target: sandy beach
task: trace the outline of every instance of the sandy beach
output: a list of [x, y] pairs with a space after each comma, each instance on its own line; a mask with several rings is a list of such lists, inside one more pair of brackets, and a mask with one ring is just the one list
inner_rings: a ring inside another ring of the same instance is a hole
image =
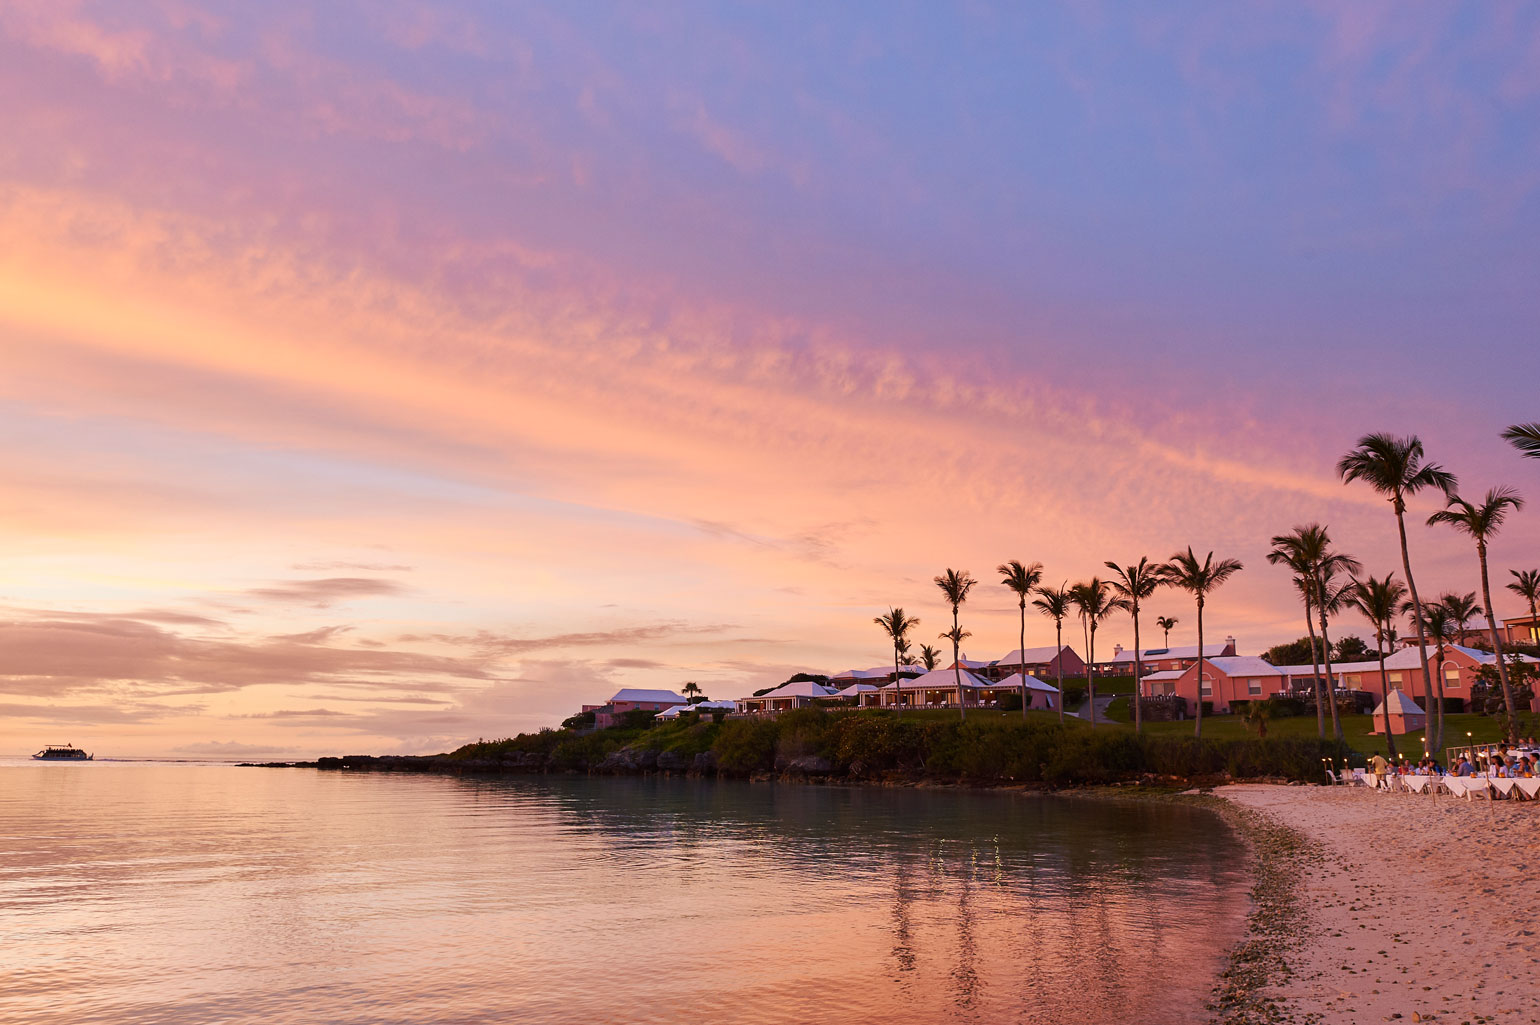
[[1285, 956], [1292, 976], [1266, 990], [1293, 1022], [1364, 1023], [1385, 1021], [1532, 1022], [1540, 1019], [1540, 917], [1534, 909], [1540, 870], [1540, 804], [1504, 802], [1468, 804], [1462, 800], [1376, 793], [1361, 789], [1268, 785], [1233, 785], [1214, 792], [1306, 836], [1316, 848], [1303, 862], [1302, 903], [1308, 923], [1306, 936]]

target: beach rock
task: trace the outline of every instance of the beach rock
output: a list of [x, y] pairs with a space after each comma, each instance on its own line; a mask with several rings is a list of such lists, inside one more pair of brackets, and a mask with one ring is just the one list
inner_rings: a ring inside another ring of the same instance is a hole
[[794, 774], [807, 775], [827, 775], [833, 771], [833, 766], [827, 759], [817, 756], [808, 755], [789, 760], [784, 767], [784, 771]]
[[694, 758], [692, 764], [692, 771], [701, 774], [714, 774], [718, 771], [717, 758], [713, 751], [707, 751], [697, 754]]
[[675, 752], [666, 751], [657, 753], [656, 760], [657, 771], [674, 772], [684, 772], [690, 764], [684, 755]]

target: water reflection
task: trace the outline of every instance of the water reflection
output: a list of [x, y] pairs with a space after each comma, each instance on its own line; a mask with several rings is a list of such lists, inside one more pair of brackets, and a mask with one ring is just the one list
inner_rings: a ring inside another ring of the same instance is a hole
[[0, 770], [0, 899], [12, 941], [1, 948], [0, 1019], [40, 1022], [362, 1021], [871, 1022], [970, 1020], [1099, 1021], [1114, 1013], [1148, 1022], [1189, 1021], [1245, 903], [1239, 847], [1209, 816], [1182, 808], [1122, 808], [1019, 794], [809, 787], [696, 781], [535, 778], [472, 780], [155, 766], [69, 772], [43, 766]]

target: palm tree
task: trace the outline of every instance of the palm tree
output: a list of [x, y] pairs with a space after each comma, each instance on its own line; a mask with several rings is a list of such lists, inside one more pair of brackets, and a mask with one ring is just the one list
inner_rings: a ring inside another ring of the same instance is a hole
[[[1348, 599], [1349, 604], [1363, 614], [1375, 628], [1376, 650], [1382, 683], [1387, 679], [1385, 667], [1385, 645], [1393, 629], [1392, 625], [1405, 603], [1406, 587], [1395, 580], [1392, 572], [1382, 579], [1371, 576], [1362, 581], [1356, 581]], [[1386, 684], [1384, 698], [1385, 731], [1390, 758], [1394, 760], [1397, 754], [1389, 717], [1389, 688]]]
[[889, 638], [893, 646], [895, 699], [899, 716], [902, 712], [903, 702], [902, 680], [899, 675], [900, 668], [904, 654], [908, 647], [907, 635], [909, 630], [917, 626], [920, 621], [917, 617], [906, 616], [902, 608], [890, 608], [889, 612], [874, 618], [873, 622], [880, 627]]
[[687, 681], [682, 688], [683, 694], [688, 698], [701, 694], [702, 690], [698, 683], [694, 681]]
[[922, 664], [928, 672], [935, 669], [940, 656], [940, 651], [929, 644], [922, 644], [920, 651], [920, 660]]
[[971, 635], [960, 630], [958, 623], [958, 612], [960, 605], [966, 601], [969, 592], [976, 582], [966, 570], [961, 572], [948, 568], [943, 575], [935, 577], [934, 581], [943, 594], [945, 599], [951, 606], [954, 623], [951, 631], [943, 633], [940, 637], [952, 640], [954, 651], [954, 673], [956, 680], [961, 719], [966, 719], [966, 700], [960, 677], [960, 644], [962, 639]]
[[1501, 437], [1509, 442], [1524, 456], [1531, 458], [1540, 458], [1540, 423], [1530, 423], [1510, 426], [1502, 433]]
[[1115, 573], [1110, 582], [1113, 591], [1122, 607], [1131, 613], [1133, 624], [1134, 654], [1134, 721], [1136, 733], [1142, 732], [1142, 716], [1140, 706], [1140, 685], [1142, 670], [1139, 614], [1142, 601], [1152, 595], [1162, 585], [1161, 566], [1150, 563], [1147, 557], [1142, 557], [1137, 564], [1120, 568], [1116, 563], [1109, 561], [1104, 564]]
[[[1424, 448], [1417, 436], [1399, 438], [1383, 432], [1361, 437], [1356, 447], [1339, 461], [1337, 469], [1346, 484], [1361, 479], [1390, 502], [1396, 518], [1404, 573], [1413, 608], [1422, 606], [1411, 567], [1404, 517], [1407, 498], [1429, 488], [1436, 488], [1448, 495], [1456, 487], [1457, 479], [1436, 463], [1424, 463]], [[1420, 616], [1413, 616], [1413, 622], [1417, 630], [1419, 663], [1423, 677], [1425, 700], [1431, 701], [1432, 689], [1428, 665], [1426, 635]]]
[[1187, 590], [1195, 597], [1197, 611], [1198, 659], [1198, 686], [1195, 737], [1201, 738], [1202, 716], [1202, 687], [1204, 660], [1203, 635], [1203, 612], [1208, 594], [1219, 587], [1231, 576], [1244, 567], [1236, 559], [1223, 559], [1216, 562], [1212, 550], [1200, 563], [1190, 545], [1186, 551], [1175, 553], [1163, 569], [1162, 576], [1166, 584]]
[[1056, 629], [1056, 652], [1055, 659], [1057, 686], [1059, 691], [1058, 704], [1059, 717], [1061, 724], [1065, 716], [1063, 698], [1062, 622], [1069, 615], [1071, 604], [1067, 581], [1057, 589], [1038, 587], [1038, 597], [1032, 603], [1042, 614], [1054, 620]]
[[1042, 579], [1043, 567], [1039, 562], [1027, 566], [1016, 560], [1012, 560], [997, 567], [997, 572], [1002, 573], [1002, 584], [1016, 593], [1019, 599], [1020, 617], [1020, 633], [1018, 653], [1023, 661], [1020, 667], [1022, 714], [1026, 719], [1028, 702], [1024, 659], [1025, 617], [1028, 599]]
[[1540, 603], [1540, 570], [1528, 570], [1522, 571], [1510, 570], [1510, 574], [1515, 577], [1515, 581], [1506, 585], [1507, 589], [1518, 595], [1526, 601], [1531, 613], [1530, 629], [1532, 641], [1540, 641], [1540, 612], [1536, 611]]
[[1179, 621], [1176, 617], [1164, 616], [1156, 618], [1156, 623], [1157, 627], [1163, 630], [1164, 638], [1163, 645], [1169, 650], [1169, 632]]
[[1086, 663], [1088, 701], [1090, 710], [1089, 720], [1093, 729], [1095, 724], [1094, 657], [1094, 639], [1098, 624], [1123, 607], [1121, 601], [1111, 598], [1112, 584], [1094, 576], [1090, 581], [1076, 585], [1070, 589], [1069, 596], [1070, 602], [1076, 609], [1082, 621], [1086, 636], [1088, 657]]
[[1521, 510], [1525, 501], [1510, 487], [1490, 488], [1478, 507], [1456, 495], [1449, 495], [1447, 508], [1434, 514], [1428, 519], [1428, 524], [1446, 523], [1475, 540], [1480, 569], [1482, 592], [1488, 626], [1491, 634], [1507, 715], [1507, 738], [1510, 743], [1517, 741], [1516, 705], [1492, 605], [1488, 568], [1488, 543], [1501, 527], [1509, 512]]
[[1295, 572], [1293, 583], [1303, 602], [1311, 653], [1312, 677], [1316, 694], [1318, 725], [1318, 735], [1322, 740], [1325, 736], [1325, 720], [1328, 689], [1320, 677], [1319, 654], [1312, 613], [1315, 603], [1316, 588], [1312, 568], [1304, 556], [1291, 545], [1278, 546], [1275, 542], [1274, 549], [1267, 555], [1267, 562], [1274, 564], [1283, 564]]
[[1350, 556], [1334, 551], [1327, 528], [1317, 523], [1296, 527], [1290, 534], [1273, 536], [1268, 557], [1269, 562], [1285, 564], [1306, 576], [1309, 584], [1309, 603], [1313, 605], [1319, 620], [1326, 685], [1329, 693], [1334, 736], [1340, 741], [1343, 735], [1336, 702], [1328, 624], [1330, 615], [1339, 610], [1351, 590], [1351, 583], [1337, 583], [1336, 577], [1358, 573], [1361, 569], [1360, 564]]

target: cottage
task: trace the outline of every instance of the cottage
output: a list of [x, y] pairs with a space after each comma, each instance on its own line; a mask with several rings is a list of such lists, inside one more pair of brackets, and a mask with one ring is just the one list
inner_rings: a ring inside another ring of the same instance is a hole
[[995, 703], [1006, 694], [1020, 694], [1024, 680], [1026, 688], [1026, 700], [1028, 708], [1034, 710], [1057, 711], [1060, 703], [1060, 692], [1056, 687], [1033, 676], [1015, 673], [992, 685], [989, 689]]
[[1390, 733], [1401, 734], [1426, 729], [1426, 714], [1423, 709], [1399, 689], [1394, 689], [1374, 710], [1373, 717], [1374, 727], [1372, 733], [1383, 734], [1388, 710]]
[[595, 727], [600, 729], [609, 728], [618, 724], [621, 716], [633, 711], [645, 711], [662, 712], [672, 707], [689, 703], [684, 696], [668, 690], [654, 690], [630, 688], [622, 688], [605, 705], [583, 705], [582, 712], [595, 711]]
[[1014, 650], [991, 664], [987, 675], [999, 680], [1010, 674], [1024, 673], [1040, 680], [1055, 679], [1061, 675], [1067, 678], [1083, 675], [1086, 667], [1082, 658], [1068, 645], [1057, 647], [1051, 645], [1040, 647]]
[[[1259, 657], [1230, 655], [1206, 658], [1202, 661], [1201, 700], [1212, 702], [1213, 711], [1220, 714], [1229, 713], [1234, 705], [1264, 700], [1278, 694], [1286, 679], [1279, 669]], [[1140, 693], [1146, 697], [1174, 694], [1185, 698], [1190, 709], [1200, 697], [1200, 675], [1197, 661], [1185, 670], [1162, 670], [1145, 676], [1140, 682]]]
[[762, 695], [738, 699], [735, 704], [739, 713], [776, 713], [811, 706], [818, 700], [831, 697], [837, 693], [836, 689], [810, 681], [799, 681], [785, 684]]
[[[1177, 671], [1183, 671], [1196, 664], [1198, 657], [1198, 645], [1180, 647], [1153, 647], [1140, 649], [1140, 668], [1143, 673]], [[1115, 645], [1112, 659], [1097, 664], [1097, 672], [1113, 675], [1132, 675], [1134, 666], [1134, 652]], [[1236, 656], [1236, 639], [1231, 635], [1221, 643], [1206, 643], [1203, 652], [1205, 659]]]
[[936, 708], [959, 707], [958, 680], [969, 705], [979, 705], [981, 697], [990, 686], [990, 682], [965, 669], [946, 668], [935, 670], [913, 679], [906, 678], [881, 688], [884, 706], [923, 707]]

